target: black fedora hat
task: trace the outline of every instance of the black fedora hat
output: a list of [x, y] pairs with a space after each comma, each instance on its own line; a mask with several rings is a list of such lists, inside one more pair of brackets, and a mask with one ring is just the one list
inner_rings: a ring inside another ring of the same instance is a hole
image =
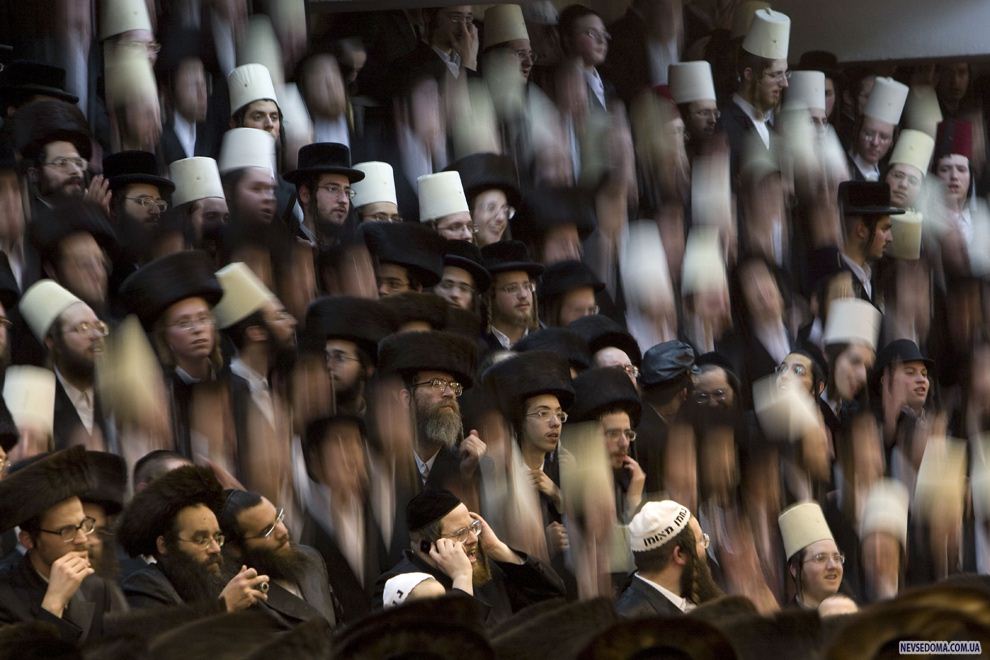
[[885, 345], [878, 355], [873, 372], [878, 376], [883, 373], [886, 367], [894, 363], [923, 362], [929, 369], [934, 367], [934, 361], [923, 354], [916, 343], [908, 339], [897, 339]]
[[537, 277], [543, 273], [545, 269], [542, 265], [531, 260], [525, 244], [520, 241], [510, 240], [500, 241], [484, 246], [481, 250], [486, 270], [493, 276], [499, 273], [515, 271], [524, 271], [532, 277]]
[[27, 60], [13, 60], [3, 70], [2, 81], [0, 91], [7, 102], [17, 95], [28, 97], [36, 95], [50, 97], [73, 104], [78, 102], [79, 98], [65, 90], [65, 82], [66, 74], [65, 69], [42, 62]]
[[838, 199], [843, 215], [896, 215], [905, 213], [904, 209], [891, 206], [889, 185], [884, 182], [854, 181], [846, 181], [839, 184]]
[[591, 355], [586, 342], [581, 336], [569, 329], [560, 327], [547, 327], [527, 334], [513, 346], [513, 351], [520, 353], [537, 350], [543, 350], [555, 352], [567, 359], [569, 366], [579, 372], [591, 367]]
[[540, 299], [545, 302], [550, 298], [562, 295], [577, 288], [590, 287], [597, 293], [603, 290], [605, 286], [588, 266], [581, 261], [569, 260], [550, 264], [546, 269], [541, 279], [539, 290]]
[[114, 191], [132, 183], [147, 183], [157, 187], [164, 193], [169, 195], [176, 187], [172, 181], [160, 175], [157, 161], [155, 155], [150, 152], [134, 150], [130, 150], [112, 154], [103, 158], [103, 173], [109, 183], [110, 189]]
[[473, 277], [476, 290], [480, 293], [488, 289], [491, 283], [491, 275], [485, 267], [481, 251], [473, 244], [467, 241], [449, 239], [445, 242], [444, 265], [464, 269]]
[[213, 263], [208, 255], [201, 251], [182, 251], [159, 258], [143, 266], [126, 278], [119, 288], [119, 296], [127, 311], [137, 315], [145, 329], [151, 329], [160, 316], [173, 304], [187, 298], [202, 297], [211, 307], [219, 301], [223, 294], [223, 289], [214, 274]]
[[299, 150], [297, 168], [283, 175], [286, 180], [297, 185], [305, 181], [306, 177], [327, 173], [345, 175], [351, 183], [362, 181], [365, 177], [365, 172], [351, 167], [350, 151], [348, 147], [339, 143], [324, 142], [305, 145]]
[[517, 418], [524, 412], [523, 407], [526, 401], [532, 397], [544, 394], [551, 394], [557, 397], [561, 407], [566, 410], [574, 403], [575, 393], [567, 360], [559, 354], [551, 351], [528, 351], [497, 363], [485, 371], [484, 378], [486, 385], [495, 393], [504, 414], [513, 419]]
[[594, 421], [602, 414], [614, 409], [624, 410], [629, 415], [633, 427], [638, 426], [642, 406], [639, 394], [626, 372], [620, 367], [597, 367], [581, 372], [574, 381], [575, 402], [569, 412], [574, 422]]
[[82, 158], [88, 160], [92, 154], [92, 141], [87, 119], [76, 105], [63, 101], [46, 99], [33, 101], [17, 109], [10, 123], [12, 128], [11, 133], [15, 150], [26, 160], [38, 159], [45, 145], [58, 141], [66, 141], [72, 143]]
[[447, 167], [444, 171], [455, 171], [459, 173], [465, 194], [470, 202], [474, 196], [487, 190], [496, 189], [504, 192], [510, 206], [518, 206], [521, 198], [518, 183], [518, 177], [514, 163], [509, 157], [493, 153], [477, 153], [461, 158]]
[[390, 263], [399, 265], [413, 271], [424, 287], [432, 287], [441, 280], [443, 272], [444, 239], [433, 230], [421, 224], [407, 222], [399, 223], [367, 222], [360, 225], [359, 230], [363, 237], [369, 252], [380, 263]]

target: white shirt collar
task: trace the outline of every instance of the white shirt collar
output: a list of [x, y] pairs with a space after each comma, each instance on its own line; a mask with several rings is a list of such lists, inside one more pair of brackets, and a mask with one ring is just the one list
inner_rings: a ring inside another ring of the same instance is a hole
[[451, 74], [455, 79], [459, 77], [461, 66], [461, 59], [458, 53], [453, 50], [449, 54], [438, 48], [431, 46], [434, 51], [441, 59], [447, 67]]
[[868, 295], [872, 296], [872, 287], [871, 283], [872, 271], [870, 265], [867, 263], [861, 266], [852, 260], [846, 255], [842, 254], [843, 259], [853, 273], [856, 278], [860, 281]]
[[691, 603], [684, 597], [678, 595], [658, 584], [645, 578], [637, 572], [635, 576], [659, 592], [679, 609], [683, 612], [688, 612], [694, 609], [695, 605]]
[[875, 164], [871, 165], [865, 162], [859, 155], [860, 154], [853, 152], [851, 158], [856, 167], [867, 181], [878, 181], [880, 175], [878, 166]]
[[418, 471], [422, 479], [425, 481], [428, 476], [439, 453], [438, 450], [430, 459], [423, 461], [414, 451], [414, 457]]
[[176, 110], [173, 116], [173, 130], [187, 158], [195, 155], [195, 146], [197, 131], [196, 124], [187, 120]]
[[733, 95], [733, 101], [740, 107], [750, 120], [765, 147], [769, 149], [770, 141], [770, 135], [768, 123], [772, 120], [772, 112], [768, 112], [762, 115], [757, 112], [754, 106], [738, 94]]
[[54, 369], [56, 376], [74, 407], [88, 433], [92, 435], [94, 420], [94, 391], [92, 387], [85, 390], [80, 390], [66, 380], [57, 368]]
[[[505, 350], [511, 350], [513, 343], [509, 337], [498, 329], [493, 325], [491, 329], [493, 335]], [[523, 338], [528, 334], [528, 328], [523, 332]]]
[[231, 372], [243, 378], [247, 381], [252, 392], [256, 389], [268, 390], [269, 386], [267, 379], [249, 366], [237, 355], [230, 361], [230, 368]]

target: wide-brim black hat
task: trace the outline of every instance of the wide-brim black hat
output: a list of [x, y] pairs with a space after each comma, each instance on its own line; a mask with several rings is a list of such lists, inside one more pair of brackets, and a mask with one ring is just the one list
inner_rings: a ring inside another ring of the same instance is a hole
[[411, 270], [425, 287], [435, 286], [442, 278], [443, 266], [444, 239], [430, 228], [414, 223], [388, 223], [372, 222], [361, 224], [360, 229], [370, 254], [380, 263], [390, 263], [399, 265]]
[[37, 100], [22, 106], [15, 112], [11, 122], [14, 148], [27, 160], [37, 159], [44, 145], [57, 141], [66, 141], [72, 143], [81, 157], [87, 161], [92, 155], [92, 144], [90, 131], [86, 118], [76, 105], [59, 100]]
[[570, 323], [567, 327], [584, 339], [592, 356], [601, 349], [608, 347], [615, 347], [625, 352], [634, 365], [640, 365], [642, 357], [641, 351], [635, 339], [620, 325], [609, 317], [599, 314], [581, 317]]
[[255, 648], [244, 660], [270, 660], [275, 657], [293, 658], [293, 660], [324, 660], [332, 657], [333, 639], [333, 633], [329, 621], [321, 617], [316, 617], [298, 625], [274, 638], [269, 642]]
[[515, 207], [519, 205], [521, 197], [516, 169], [512, 159], [503, 155], [492, 153], [476, 153], [460, 159], [449, 165], [444, 171], [455, 171], [459, 173], [465, 194], [470, 201], [475, 195], [488, 190], [496, 189], [504, 192], [509, 205]]
[[86, 451], [86, 458], [90, 465], [90, 469], [94, 477], [95, 487], [78, 495], [83, 502], [95, 503], [103, 506], [108, 516], [114, 515], [123, 509], [127, 484], [127, 469], [125, 461], [120, 456], [106, 452]]
[[888, 184], [884, 182], [856, 181], [846, 181], [839, 184], [838, 197], [841, 212], [845, 215], [897, 215], [905, 213], [904, 209], [892, 206], [890, 200], [890, 189]]
[[279, 619], [259, 608], [252, 608], [235, 612], [225, 612], [190, 622], [163, 633], [150, 642], [147, 657], [157, 660], [187, 660], [191, 658], [242, 658], [286, 630]]
[[192, 466], [183, 466], [170, 471], [152, 482], [143, 490], [136, 493], [122, 514], [118, 531], [118, 539], [122, 547], [130, 556], [153, 555], [157, 552], [156, 539], [170, 531], [176, 515], [187, 506], [205, 505], [218, 516], [223, 505], [224, 497], [223, 489], [210, 468]]
[[510, 240], [503, 240], [482, 247], [481, 252], [486, 270], [493, 276], [499, 273], [517, 271], [527, 272], [533, 278], [538, 277], [545, 271], [544, 266], [531, 260], [525, 244], [520, 241]]
[[175, 188], [174, 182], [160, 175], [155, 155], [149, 152], [134, 150], [118, 152], [107, 156], [103, 160], [103, 174], [109, 182], [110, 189], [114, 191], [133, 183], [145, 183], [157, 187], [165, 194], [171, 194]]
[[546, 268], [541, 279], [538, 291], [541, 300], [545, 302], [550, 298], [562, 295], [573, 290], [584, 287], [591, 287], [595, 293], [602, 291], [605, 286], [588, 266], [581, 261], [569, 260], [551, 264]]
[[96, 482], [83, 446], [77, 446], [45, 456], [14, 472], [0, 481], [0, 530], [8, 530], [27, 521], [68, 498], [79, 495], [92, 489]]
[[425, 322], [434, 330], [441, 330], [445, 329], [447, 315], [448, 301], [433, 293], [419, 292], [403, 292], [382, 298], [381, 302], [393, 315], [399, 328], [408, 323]]
[[145, 265], [125, 279], [119, 290], [119, 296], [128, 312], [136, 314], [145, 328], [150, 329], [164, 312], [175, 303], [188, 298], [197, 297], [203, 298], [211, 307], [221, 300], [223, 290], [213, 271], [213, 263], [204, 251], [183, 251], [162, 257]]
[[380, 301], [347, 296], [321, 297], [311, 303], [306, 314], [304, 336], [312, 348], [323, 351], [327, 339], [335, 338], [355, 342], [373, 361], [377, 361], [378, 343], [397, 329], [395, 317]]
[[14, 60], [4, 67], [0, 87], [0, 95], [8, 98], [14, 94], [48, 96], [69, 103], [74, 104], [78, 102], [78, 97], [65, 90], [65, 83], [66, 73], [65, 69], [42, 62], [27, 60]]
[[569, 329], [560, 327], [548, 327], [529, 333], [513, 346], [513, 351], [520, 353], [537, 350], [545, 350], [554, 352], [567, 359], [570, 366], [579, 372], [589, 368], [593, 361], [586, 342], [581, 336]]
[[309, 177], [324, 174], [339, 174], [348, 178], [351, 183], [362, 181], [365, 177], [365, 172], [351, 167], [350, 151], [347, 146], [339, 143], [314, 143], [303, 146], [298, 154], [297, 168], [282, 175], [286, 180], [294, 184], [302, 183]]
[[491, 275], [485, 267], [481, 250], [476, 246], [468, 241], [447, 239], [445, 243], [443, 260], [445, 265], [465, 269], [474, 279], [475, 289], [480, 293], [486, 291], [491, 283]]
[[916, 343], [908, 339], [897, 339], [884, 346], [878, 354], [871, 376], [872, 383], [875, 389], [879, 383], [881, 377], [889, 366], [896, 363], [921, 362], [929, 369], [934, 369], [935, 361], [924, 355]]
[[543, 394], [550, 394], [556, 396], [562, 408], [567, 410], [574, 401], [575, 393], [570, 375], [570, 367], [566, 359], [557, 353], [546, 351], [528, 351], [499, 362], [488, 369], [484, 376], [486, 383], [496, 395], [503, 413], [512, 419], [517, 418], [523, 411], [526, 399]]
[[594, 208], [594, 199], [585, 192], [576, 188], [542, 188], [526, 192], [520, 209], [511, 221], [512, 236], [526, 240], [533, 241], [553, 229], [573, 224], [582, 240], [593, 232], [597, 224]]
[[462, 336], [446, 332], [431, 331], [433, 332], [409, 332], [394, 334], [382, 340], [379, 346], [379, 372], [412, 376], [421, 371], [436, 371], [448, 373], [466, 388], [472, 386], [477, 356], [477, 347], [475, 343]]
[[598, 367], [584, 371], [574, 379], [575, 401], [569, 413], [574, 422], [594, 421], [602, 414], [613, 409], [622, 409], [629, 415], [633, 427], [638, 426], [642, 407], [639, 394], [626, 372], [620, 367]]
[[45, 213], [43, 217], [29, 225], [30, 240], [37, 250], [43, 261], [54, 261], [57, 256], [60, 244], [65, 238], [78, 233], [89, 233], [103, 249], [112, 255], [117, 247], [117, 237], [101, 207], [93, 203], [80, 200], [69, 200], [56, 206]]

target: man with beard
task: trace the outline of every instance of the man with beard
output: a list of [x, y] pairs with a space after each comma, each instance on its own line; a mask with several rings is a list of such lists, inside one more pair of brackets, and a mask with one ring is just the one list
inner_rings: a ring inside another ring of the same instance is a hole
[[285, 509], [278, 509], [266, 498], [256, 493], [239, 490], [228, 491], [220, 517], [221, 528], [227, 541], [223, 553], [234, 563], [246, 565], [269, 576], [271, 580], [265, 607], [275, 613], [288, 628], [317, 617], [325, 618], [332, 627], [336, 622], [333, 598], [325, 563], [320, 554], [310, 547], [292, 542], [284, 519]]
[[721, 595], [721, 591], [712, 579], [706, 558], [709, 539], [686, 507], [670, 499], [658, 502], [648, 502], [633, 518], [629, 525], [630, 545], [637, 570], [631, 582], [616, 601], [616, 610], [620, 617], [633, 618], [648, 616], [673, 616], [688, 612], [697, 606]]
[[[87, 549], [90, 562], [97, 575], [115, 584], [119, 573], [113, 529], [115, 516], [122, 511], [127, 484], [127, 471], [124, 459], [117, 455], [104, 452], [88, 451], [85, 456], [94, 477], [95, 486], [79, 495], [85, 515], [94, 520], [94, 532], [87, 537]], [[116, 587], [113, 594], [123, 599]]]
[[102, 353], [109, 328], [96, 314], [91, 307], [52, 280], [41, 280], [26, 291], [19, 305], [21, 315], [37, 339], [47, 348], [57, 380], [54, 410], [54, 436], [57, 449], [81, 443], [91, 449], [115, 452], [118, 448], [112, 426], [105, 421], [95, 398], [95, 361], [97, 353]]
[[376, 583], [375, 602], [382, 605], [385, 584], [393, 577], [405, 573], [421, 572], [431, 575], [449, 591], [455, 589], [473, 597], [481, 608], [486, 626], [491, 627], [504, 621], [524, 607], [545, 600], [564, 596], [564, 584], [554, 571], [534, 558], [510, 548], [500, 540], [482, 517], [474, 513], [449, 491], [427, 489], [411, 500], [407, 506], [406, 517], [410, 535], [410, 546], [399, 563], [378, 578]]
[[168, 472], [135, 495], [122, 515], [118, 535], [122, 547], [132, 557], [143, 556], [152, 560], [147, 566], [128, 575], [121, 585], [131, 607], [141, 608], [220, 600], [228, 613], [243, 610], [266, 600], [270, 578], [245, 565], [229, 580], [223, 573], [221, 549], [225, 539], [219, 528], [215, 512], [223, 507], [223, 489], [208, 468], [186, 466]]
[[188, 243], [199, 249], [203, 249], [216, 258], [222, 230], [228, 222], [230, 214], [216, 161], [206, 157], [191, 157], [172, 162], [169, 167], [169, 176], [176, 186], [172, 199], [173, 208], [183, 219], [184, 232]]
[[218, 168], [223, 186], [223, 192], [228, 204], [232, 221], [244, 226], [267, 225], [275, 218], [276, 210], [275, 141], [269, 132], [252, 128], [236, 128], [228, 131], [224, 134], [218, 162]]
[[715, 134], [717, 122], [720, 118], [710, 64], [705, 60], [669, 64], [669, 81], [671, 94], [685, 124], [687, 135], [689, 153], [698, 154], [705, 143]]
[[535, 296], [536, 284], [534, 280], [543, 273], [544, 267], [530, 260], [525, 244], [519, 241], [500, 241], [486, 246], [481, 249], [485, 268], [493, 278], [492, 285], [487, 292], [485, 309], [488, 317], [488, 330], [484, 338], [490, 350], [508, 350], [523, 337], [539, 327]]
[[365, 172], [351, 167], [350, 152], [347, 146], [337, 143], [313, 143], [299, 149], [297, 169], [285, 174], [284, 179], [296, 185], [299, 203], [303, 210], [303, 220], [299, 231], [313, 243], [320, 245], [335, 244], [349, 227], [348, 220], [351, 208], [351, 200], [355, 194], [351, 184], [365, 179]]

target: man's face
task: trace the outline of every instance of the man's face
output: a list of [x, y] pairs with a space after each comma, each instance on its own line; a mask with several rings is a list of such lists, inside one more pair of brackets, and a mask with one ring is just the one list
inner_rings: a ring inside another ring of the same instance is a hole
[[476, 240], [480, 246], [486, 245], [500, 241], [514, 212], [508, 205], [508, 198], [502, 190], [493, 189], [484, 191], [478, 194], [473, 201], [472, 216], [476, 231]]
[[268, 301], [261, 311], [262, 316], [273, 339], [276, 348], [288, 348], [296, 345], [296, 328], [298, 323], [294, 316], [288, 312], [279, 300], [273, 299]]
[[177, 361], [197, 362], [209, 358], [215, 346], [215, 333], [214, 320], [209, 305], [202, 298], [194, 297], [182, 300], [172, 305], [163, 316], [165, 327], [165, 338]]
[[747, 310], [753, 321], [771, 321], [780, 318], [783, 306], [782, 298], [776, 281], [764, 263], [755, 261], [742, 268], [742, 291]]
[[403, 266], [397, 264], [387, 263], [380, 263], [377, 268], [376, 276], [379, 295], [383, 297], [394, 294], [408, 292], [413, 290], [409, 277], [407, 269]]
[[688, 116], [684, 118], [689, 134], [695, 138], [706, 138], [714, 135], [716, 124], [720, 115], [715, 101], [711, 100], [699, 100], [688, 104]]
[[316, 215], [315, 219], [318, 224], [330, 224], [338, 226], [342, 226], [346, 220], [350, 207], [350, 182], [346, 176], [338, 174], [322, 174], [318, 177], [316, 188], [310, 194], [315, 194], [316, 206]]
[[892, 226], [892, 222], [889, 216], [882, 216], [876, 222], [872, 239], [868, 246], [867, 253], [868, 258], [875, 260], [880, 259], [884, 254], [887, 248], [893, 240]]
[[893, 141], [894, 127], [893, 125], [868, 116], [864, 116], [860, 130], [857, 136], [856, 146], [859, 157], [869, 165], [877, 165], [886, 155], [890, 149]]
[[527, 273], [523, 271], [511, 271], [496, 274], [494, 280], [494, 300], [493, 319], [500, 322], [521, 327], [527, 326], [532, 318], [534, 294], [532, 281]]
[[634, 385], [638, 387], [637, 378], [638, 370], [632, 362], [627, 353], [616, 347], [605, 347], [596, 352], [593, 358], [594, 366], [599, 367], [620, 367], [627, 373]]
[[435, 29], [431, 36], [432, 44], [442, 49], [451, 49], [457, 41], [463, 39], [467, 31], [467, 26], [473, 21], [472, 5], [448, 6], [439, 10], [435, 18]]
[[0, 170], [0, 237], [12, 241], [22, 237], [24, 228], [24, 214], [20, 180], [15, 171], [11, 170]]
[[325, 431], [318, 448], [319, 456], [319, 473], [320, 481], [327, 486], [336, 497], [351, 501], [359, 500], [368, 484], [368, 472], [364, 441], [356, 424], [351, 422], [341, 422], [329, 425]]
[[[416, 413], [421, 429], [425, 431], [429, 439], [435, 442], [439, 441], [452, 448], [462, 433], [462, 425], [458, 400], [453, 388], [448, 384], [454, 380], [450, 374], [438, 371], [421, 371], [416, 374], [413, 395]], [[435, 380], [443, 381], [447, 383], [441, 388], [435, 387], [430, 382]]]
[[830, 540], [821, 540], [806, 547], [803, 552], [803, 562], [801, 568], [801, 580], [803, 592], [814, 602], [819, 602], [827, 596], [837, 593], [841, 584], [844, 572], [843, 563], [837, 559], [839, 551], [834, 541]]
[[542, 262], [546, 265], [569, 260], [581, 260], [582, 252], [579, 234], [576, 226], [572, 224], [567, 224], [550, 229], [544, 236], [542, 243]]
[[940, 74], [939, 83], [940, 90], [949, 100], [957, 102], [961, 100], [965, 95], [969, 86], [970, 74], [969, 65], [964, 62], [957, 62], [943, 69]]
[[787, 74], [788, 70], [786, 58], [774, 61], [772, 65], [766, 68], [755, 82], [754, 106], [765, 112], [778, 106], [783, 92], [788, 86]]
[[868, 373], [875, 361], [875, 352], [865, 345], [857, 344], [851, 344], [847, 349], [837, 356], [834, 371], [834, 380], [836, 391], [840, 399], [844, 401], [852, 401], [866, 385]]
[[912, 362], [899, 363], [893, 367], [893, 373], [884, 376], [884, 378], [892, 378], [891, 388], [895, 397], [899, 397], [906, 405], [917, 411], [922, 409], [926, 401], [930, 387], [930, 383], [928, 379], [928, 369], [924, 362], [916, 361]]
[[85, 538], [90, 560], [94, 567], [100, 566], [103, 562], [105, 555], [114, 553], [112, 547], [104, 553], [104, 540], [112, 534], [104, 506], [93, 503], [82, 503], [84, 515], [95, 519], [95, 527], [93, 532]]
[[719, 367], [713, 367], [693, 377], [693, 382], [695, 399], [699, 404], [715, 408], [731, 409], [734, 405], [734, 392], [729, 383], [725, 370]]
[[402, 218], [399, 212], [397, 204], [386, 201], [369, 203], [357, 209], [362, 222], [402, 222]]
[[[65, 542], [60, 535], [41, 531], [33, 541], [33, 547], [29, 550], [41, 563], [45, 567], [49, 570], [55, 561], [70, 552], [88, 552], [88, 540], [86, 535], [77, 530], [71, 542]], [[78, 526], [86, 516], [81, 503], [78, 497], [73, 496], [57, 504], [45, 511], [40, 520], [41, 529], [56, 531], [69, 526]]]
[[607, 450], [611, 463], [611, 467], [615, 470], [622, 469], [625, 457], [629, 455], [630, 439], [632, 432], [631, 422], [628, 414], [624, 412], [615, 412], [600, 417], [605, 437]]
[[90, 233], [80, 232], [70, 235], [62, 240], [59, 246], [59, 255], [55, 268], [58, 281], [89, 305], [100, 307], [106, 305], [108, 286], [108, 261], [102, 249]]
[[156, 186], [145, 183], [134, 183], [128, 185], [113, 194], [123, 198], [123, 213], [129, 220], [145, 225], [157, 225], [161, 215], [162, 210], [159, 205], [165, 205], [165, 200]]
[[969, 159], [965, 156], [957, 154], [951, 154], [939, 159], [936, 166], [936, 175], [946, 186], [948, 200], [961, 209], [966, 203], [971, 179]]
[[825, 82], [825, 111], [826, 119], [831, 118], [836, 99], [834, 79], [826, 77]]
[[210, 508], [202, 504], [184, 507], [176, 516], [173, 525], [179, 551], [188, 558], [214, 575], [219, 575], [222, 561], [221, 548], [215, 537], [220, 531], [216, 517]]
[[536, 55], [532, 49], [531, 43], [529, 39], [516, 39], [503, 43], [502, 47], [506, 48], [513, 52], [518, 59], [520, 64], [520, 71], [525, 81], [528, 80], [536, 59]]
[[598, 307], [596, 303], [594, 290], [590, 287], [581, 287], [567, 292], [563, 296], [560, 308], [560, 314], [559, 325], [566, 326], [576, 319], [586, 316], [598, 313]]
[[272, 134], [277, 141], [280, 135], [280, 122], [279, 109], [276, 103], [271, 100], [258, 100], [248, 104], [245, 111], [243, 123], [243, 127], [253, 128], [263, 130]]
[[326, 341], [325, 350], [327, 368], [333, 380], [334, 390], [342, 394], [354, 392], [357, 384], [362, 381], [363, 369], [358, 356], [358, 348], [355, 342], [333, 338]]
[[475, 289], [474, 277], [466, 270], [455, 266], [444, 266], [444, 272], [440, 283], [434, 287], [434, 292], [449, 302], [452, 307], [468, 310], [472, 309]]
[[596, 66], [602, 64], [607, 56], [610, 37], [601, 18], [595, 15], [587, 15], [576, 20], [573, 25], [572, 32], [569, 36], [574, 49], [574, 55], [579, 56], [585, 66]]
[[60, 368], [67, 367], [76, 374], [83, 372], [91, 375], [94, 368], [96, 354], [104, 350], [104, 337], [96, 326], [102, 323], [91, 307], [83, 303], [75, 303], [63, 311], [56, 323], [60, 323], [60, 337], [53, 344], [54, 359]]
[[529, 398], [524, 404], [523, 443], [545, 454], [549, 453], [555, 450], [559, 444], [562, 424], [558, 416], [563, 412], [556, 396], [551, 394], [545, 394]]
[[484, 557], [479, 541], [479, 537], [469, 530], [473, 521], [467, 508], [463, 503], [456, 507], [442, 518], [440, 532], [442, 537], [452, 538], [463, 543], [464, 550], [473, 565], [477, 565]]
[[174, 88], [176, 110], [189, 122], [198, 123], [206, 120], [207, 112], [207, 90], [205, 72], [202, 61], [197, 58], [187, 58], [181, 61], [174, 75], [173, 90]]
[[274, 218], [276, 211], [276, 182], [271, 171], [263, 168], [250, 167], [245, 169], [234, 191], [234, 205], [239, 219], [263, 223], [270, 223]]
[[222, 226], [226, 225], [229, 220], [229, 209], [225, 198], [219, 197], [210, 197], [194, 201], [191, 208], [189, 219], [197, 240], [201, 240], [205, 234], [216, 235]]
[[[238, 526], [244, 540], [245, 548], [266, 550], [273, 552], [284, 552], [290, 549], [290, 541], [289, 532], [283, 520], [277, 520], [278, 513], [274, 505], [266, 498], [262, 496], [262, 501], [253, 507], [242, 510], [236, 517]], [[272, 531], [266, 538], [264, 534], [270, 530]]]
[[436, 220], [435, 226], [436, 232], [446, 239], [455, 240], [461, 240], [470, 242], [474, 239], [472, 231], [473, 225], [470, 213], [465, 211], [465, 212], [451, 214]]
[[81, 198], [85, 190], [85, 183], [84, 179], [87, 166], [72, 143], [65, 141], [56, 141], [48, 144], [43, 147], [41, 165], [36, 169], [37, 177], [36, 182], [40, 196], [44, 198], [61, 199]]
[[778, 368], [777, 384], [781, 389], [796, 387], [812, 396], [817, 395], [814, 391], [813, 367], [811, 359], [802, 354], [792, 353], [787, 356]]
[[889, 168], [885, 180], [891, 191], [891, 204], [896, 207], [903, 208], [912, 208], [920, 190], [924, 174], [914, 166], [901, 163], [896, 163]]

